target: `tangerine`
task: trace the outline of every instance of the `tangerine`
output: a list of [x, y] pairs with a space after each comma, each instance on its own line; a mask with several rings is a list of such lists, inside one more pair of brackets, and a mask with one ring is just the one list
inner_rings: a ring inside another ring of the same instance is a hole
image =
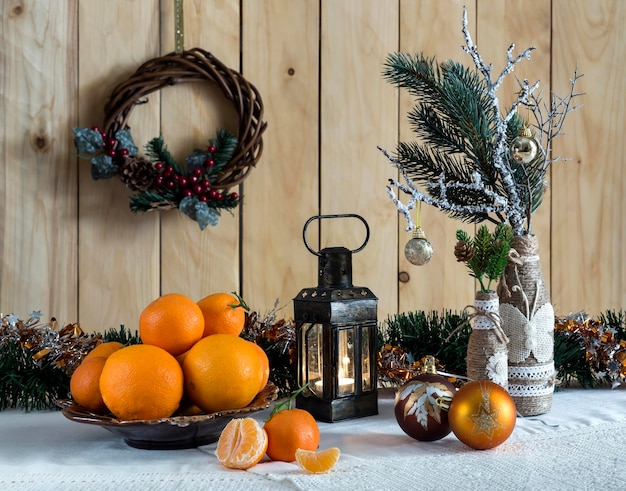
[[264, 457], [268, 444], [268, 438], [266, 433], [262, 426], [254, 419], [249, 417], [243, 418], [232, 419], [221, 432], [217, 445], [216, 452], [216, 458], [226, 467], [236, 469], [247, 469], [258, 463]]
[[235, 294], [223, 293], [213, 293], [196, 302], [204, 315], [204, 332], [203, 336], [220, 333], [231, 334], [236, 336], [240, 335], [245, 325], [246, 312], [248, 308], [241, 298]]
[[106, 361], [106, 357], [99, 357], [85, 358], [74, 371], [70, 379], [70, 390], [72, 397], [76, 403], [87, 409], [96, 413], [103, 413], [107, 412], [107, 407], [103, 399], [99, 386], [99, 382], [102, 371]]
[[172, 415], [178, 408], [183, 395], [183, 372], [176, 358], [162, 348], [146, 344], [136, 344], [119, 349], [107, 358], [100, 379], [100, 389], [105, 404], [116, 417], [123, 420], [144, 420], [166, 418]]
[[263, 374], [259, 355], [254, 343], [237, 336], [229, 334], [215, 334], [206, 337], [197, 342], [189, 351], [183, 361], [183, 368], [185, 383], [185, 391], [193, 403], [208, 413], [231, 409], [237, 409], [247, 406], [259, 392]]
[[272, 414], [268, 420], [264, 423], [264, 428], [268, 436], [268, 442], [267, 455], [273, 460], [292, 462], [296, 460], [296, 451], [299, 449], [312, 451], [317, 450], [320, 440], [320, 435], [319, 428], [315, 419], [308, 411], [297, 408], [291, 409], [284, 409]]
[[182, 354], [194, 345], [202, 337], [204, 330], [204, 319], [203, 314], [198, 305], [190, 298], [178, 293], [170, 293], [159, 297], [146, 306], [140, 315], [139, 322], [139, 333], [143, 344], [158, 346], [175, 356]]
[[301, 467], [311, 473], [323, 473], [328, 471], [334, 467], [338, 460], [340, 455], [340, 448], [335, 447], [320, 451], [316, 451], [297, 449], [295, 454], [296, 460]]
[[262, 377], [260, 386], [259, 391], [263, 389], [269, 381], [270, 375], [270, 370], [269, 359], [266, 353], [260, 345], [253, 343], [258, 353], [259, 359], [261, 365], [261, 369]]
[[111, 354], [124, 346], [122, 343], [115, 341], [111, 341], [109, 342], [104, 342], [100, 344], [95, 347], [85, 356], [84, 360], [94, 357], [103, 357], [107, 358]]

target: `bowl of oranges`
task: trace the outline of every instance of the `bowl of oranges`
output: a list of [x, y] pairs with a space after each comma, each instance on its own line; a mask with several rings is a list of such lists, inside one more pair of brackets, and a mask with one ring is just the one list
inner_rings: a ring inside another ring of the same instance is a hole
[[123, 438], [129, 446], [146, 449], [166, 449], [191, 448], [217, 441], [222, 430], [231, 419], [268, 408], [277, 395], [278, 389], [269, 379], [269, 360], [261, 347], [239, 336], [245, 324], [245, 302], [235, 294], [218, 293], [210, 295], [197, 302], [182, 294], [170, 293], [159, 297], [145, 307], [139, 318], [139, 335], [142, 343], [125, 346], [117, 342], [105, 342], [95, 347], [73, 372], [70, 381], [71, 398], [57, 401], [63, 415], [74, 422], [98, 425]]

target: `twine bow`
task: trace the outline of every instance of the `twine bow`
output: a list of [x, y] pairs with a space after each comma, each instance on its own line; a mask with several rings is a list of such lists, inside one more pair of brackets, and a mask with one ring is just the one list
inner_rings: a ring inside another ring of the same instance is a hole
[[[451, 337], [458, 331], [473, 320], [479, 317], [484, 317], [491, 321], [493, 325], [493, 329], [499, 341], [505, 344], [509, 344], [509, 340], [502, 327], [501, 318], [499, 313], [485, 310], [485, 309], [471, 305], [467, 305], [464, 309], [464, 313], [467, 315], [467, 319], [453, 330], [445, 340], [447, 343]], [[471, 313], [467, 313], [468, 309], [475, 310]]]

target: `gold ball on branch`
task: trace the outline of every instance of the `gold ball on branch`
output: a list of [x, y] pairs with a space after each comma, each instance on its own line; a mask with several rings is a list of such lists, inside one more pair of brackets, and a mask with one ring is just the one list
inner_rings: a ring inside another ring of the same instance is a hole
[[413, 237], [409, 240], [405, 246], [404, 251], [406, 259], [413, 264], [419, 266], [423, 265], [429, 262], [433, 254], [433, 248], [431, 244], [427, 239], [422, 229], [418, 227], [413, 234]]
[[516, 422], [516, 409], [514, 401], [507, 391], [499, 385], [487, 380], [476, 380], [467, 383], [458, 390], [451, 401], [448, 413], [448, 420], [455, 436], [466, 445], [478, 450], [494, 448], [504, 442], [513, 432]]
[[520, 129], [519, 134], [516, 138], [514, 138], [510, 146], [510, 152], [511, 156], [515, 161], [527, 164], [534, 160], [538, 152], [538, 143], [534, 138], [531, 130], [525, 125]]

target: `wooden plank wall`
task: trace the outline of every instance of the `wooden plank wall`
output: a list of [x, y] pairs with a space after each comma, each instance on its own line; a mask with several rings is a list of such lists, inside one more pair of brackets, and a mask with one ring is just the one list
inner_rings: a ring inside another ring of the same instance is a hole
[[[267, 123], [262, 160], [240, 189], [245, 204], [232, 217], [226, 213], [218, 226], [201, 232], [195, 223], [175, 211], [135, 216], [128, 210], [126, 189], [116, 180], [92, 182], [88, 163], [75, 159], [71, 127], [101, 124], [104, 103], [111, 90], [145, 60], [174, 50], [173, 0], [111, 1], [106, 4], [85, 0], [3, 0], [0, 30], [0, 311], [26, 316], [34, 309], [67, 323], [79, 320], [87, 332], [125, 325], [135, 329], [140, 309], [161, 293], [176, 291], [198, 298], [216, 291], [240, 291], [254, 309], [266, 313], [277, 301], [286, 317], [291, 315], [291, 299], [301, 288], [316, 285], [317, 259], [303, 247], [302, 226], [315, 214], [358, 213], [368, 221], [372, 233], [367, 248], [354, 256], [354, 284], [370, 287], [379, 296], [379, 319], [404, 310], [461, 309], [473, 300], [474, 284], [452, 254], [455, 230], [462, 225], [424, 207], [423, 227], [436, 252], [430, 264], [414, 267], [404, 259], [403, 248], [410, 235], [384, 192], [392, 170], [375, 146], [393, 149], [397, 140], [413, 138], [405, 116], [412, 103], [409, 96], [386, 83], [380, 74], [386, 54], [399, 50], [472, 62], [462, 51], [461, 21], [463, 5], [467, 5], [471, 32], [485, 59], [493, 61], [495, 71], [503, 67], [507, 45], [515, 41], [518, 51], [534, 44], [533, 60], [518, 66], [515, 73], [519, 78], [540, 79], [545, 93], [566, 94], [576, 64], [585, 75], [580, 84], [584, 106], [568, 118], [567, 136], [556, 142], [555, 154], [573, 159], [553, 166], [545, 202], [534, 218], [533, 231], [540, 237], [542, 265], [557, 313], [626, 308], [625, 216], [624, 75], [626, 4], [620, 0], [263, 0], [184, 0], [185, 48], [202, 47], [245, 75], [262, 93]], [[156, 94], [132, 116], [133, 137], [141, 144], [162, 132], [173, 154], [180, 159], [210, 138], [218, 127], [233, 129], [234, 111], [212, 87], [179, 85]], [[310, 227], [307, 238], [314, 247], [337, 245], [355, 248], [364, 240], [364, 229], [357, 220], [324, 220]], [[500, 94], [504, 105], [516, 87], [511, 79]], [[409, 273], [408, 282], [398, 282], [399, 272]]]

